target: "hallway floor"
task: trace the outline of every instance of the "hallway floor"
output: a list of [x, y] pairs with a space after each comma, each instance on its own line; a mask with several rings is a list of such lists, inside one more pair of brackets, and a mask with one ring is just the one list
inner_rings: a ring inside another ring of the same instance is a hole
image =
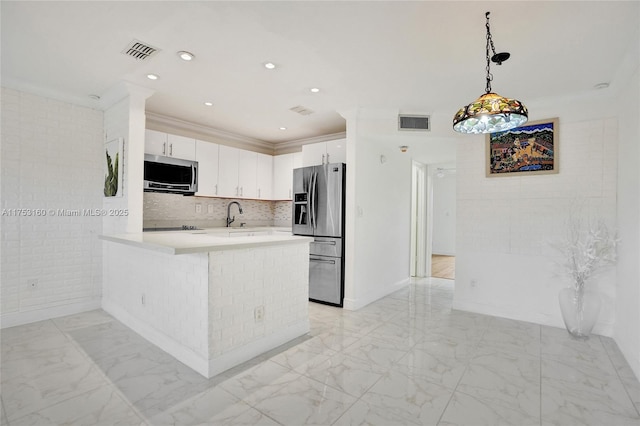
[[57, 425], [65, 423], [89, 425], [195, 425], [347, 425], [360, 424], [383, 425], [640, 425], [640, 386], [612, 339], [596, 336], [586, 341], [575, 341], [562, 329], [452, 310], [453, 281], [433, 278], [414, 281], [410, 286], [356, 312], [310, 303], [311, 334], [209, 380], [205, 379], [128, 329], [101, 310], [2, 330], [1, 389], [3, 425]]

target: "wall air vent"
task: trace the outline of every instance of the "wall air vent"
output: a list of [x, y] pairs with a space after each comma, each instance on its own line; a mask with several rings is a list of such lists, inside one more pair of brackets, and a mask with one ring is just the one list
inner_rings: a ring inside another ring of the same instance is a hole
[[124, 54], [132, 57], [139, 60], [145, 60], [152, 56], [160, 50], [158, 49], [138, 40], [134, 40], [121, 52]]
[[298, 113], [302, 115], [309, 115], [313, 113], [314, 113], [314, 111], [299, 105], [291, 108], [289, 109], [292, 111]]
[[398, 130], [407, 131], [430, 131], [430, 116], [422, 115], [413, 115], [399, 114], [398, 117]]

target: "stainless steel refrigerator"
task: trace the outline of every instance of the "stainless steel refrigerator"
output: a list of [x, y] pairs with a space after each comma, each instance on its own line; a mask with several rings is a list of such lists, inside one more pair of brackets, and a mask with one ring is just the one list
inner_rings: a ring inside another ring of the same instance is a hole
[[294, 169], [293, 174], [293, 197], [292, 230], [295, 235], [313, 236], [314, 240], [310, 245], [309, 300], [326, 304], [343, 307], [344, 294], [344, 226], [345, 186], [345, 163], [335, 163]]

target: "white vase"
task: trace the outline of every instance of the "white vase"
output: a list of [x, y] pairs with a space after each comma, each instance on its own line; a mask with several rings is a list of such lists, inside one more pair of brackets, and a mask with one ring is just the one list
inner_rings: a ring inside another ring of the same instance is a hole
[[559, 301], [563, 319], [568, 332], [573, 336], [579, 339], [588, 339], [597, 320], [601, 306], [601, 299], [599, 295], [589, 292], [585, 292], [582, 287], [579, 288], [566, 288], [560, 291], [559, 296]]

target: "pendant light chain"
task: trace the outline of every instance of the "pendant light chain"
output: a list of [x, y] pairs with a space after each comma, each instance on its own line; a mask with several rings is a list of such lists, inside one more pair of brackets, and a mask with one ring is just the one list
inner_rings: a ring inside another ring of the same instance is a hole
[[493, 76], [490, 71], [490, 47], [494, 56], [496, 54], [490, 30], [489, 17], [490, 12], [486, 12], [486, 28], [487, 32], [486, 39], [487, 43], [486, 44], [486, 88], [485, 87], [486, 93], [491, 93], [491, 81], [493, 80]]

